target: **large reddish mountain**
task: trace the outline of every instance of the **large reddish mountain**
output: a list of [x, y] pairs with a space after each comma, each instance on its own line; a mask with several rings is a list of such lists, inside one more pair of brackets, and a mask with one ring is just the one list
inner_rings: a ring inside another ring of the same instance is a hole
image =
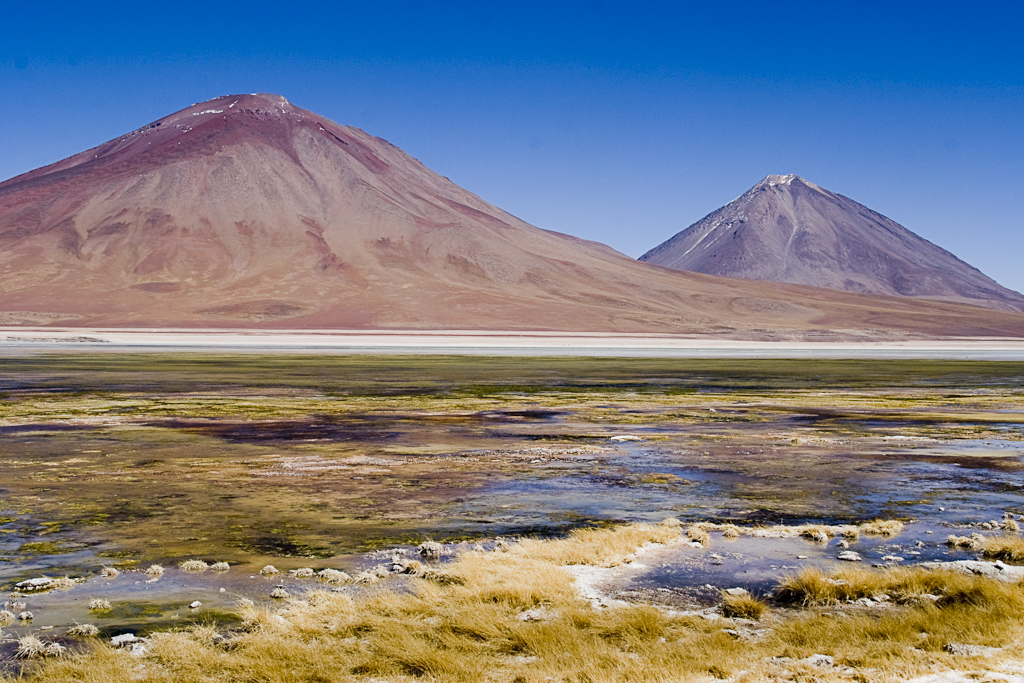
[[840, 329], [938, 334], [1024, 335], [1024, 315], [995, 314], [972, 307], [853, 295], [790, 285], [772, 285], [683, 273], [639, 263], [603, 245], [535, 228], [465, 191], [380, 138], [331, 122], [273, 95], [226, 96], [195, 105], [86, 152], [0, 184], [0, 324], [52, 324], [80, 326], [473, 329], [537, 329], [609, 331], [721, 332], [745, 336], [802, 336]]
[[926, 240], [888, 218], [844, 196], [830, 192], [795, 175], [770, 175], [744, 194], [643, 255], [641, 261], [682, 270], [753, 280], [794, 283], [854, 292], [931, 298], [1024, 312], [1024, 296], [1002, 286], [947, 251]]

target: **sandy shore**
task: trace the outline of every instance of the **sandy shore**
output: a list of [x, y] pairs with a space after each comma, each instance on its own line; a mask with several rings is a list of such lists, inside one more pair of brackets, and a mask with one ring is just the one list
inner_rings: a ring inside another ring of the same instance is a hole
[[256, 330], [176, 329], [151, 330], [30, 327], [0, 327], [0, 355], [19, 355], [27, 353], [83, 351], [130, 352], [242, 352], [520, 355], [572, 355], [576, 356], [776, 358], [795, 357], [822, 358], [912, 358], [933, 359], [1024, 360], [1024, 339], [990, 338], [952, 338], [897, 341], [748, 341], [709, 336], [608, 333], [514, 332], [460, 330], [446, 331]]

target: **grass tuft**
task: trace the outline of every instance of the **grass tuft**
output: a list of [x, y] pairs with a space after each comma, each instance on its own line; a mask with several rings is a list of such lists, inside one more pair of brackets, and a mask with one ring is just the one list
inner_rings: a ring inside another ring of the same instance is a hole
[[209, 568], [209, 566], [206, 562], [201, 560], [191, 559], [179, 563], [179, 569], [185, 572], [194, 573], [202, 572]]
[[986, 538], [980, 543], [982, 555], [988, 558], [1011, 562], [1024, 562], [1024, 538], [1019, 536], [1006, 534], [1001, 536], [994, 536]]
[[861, 524], [859, 528], [861, 532], [870, 535], [879, 535], [885, 537], [890, 537], [900, 534], [904, 529], [904, 524], [897, 520], [875, 520], [872, 522]]
[[747, 593], [739, 595], [732, 595], [723, 592], [723, 602], [721, 607], [723, 615], [730, 618], [739, 618], [755, 620], [760, 620], [767, 610], [768, 606], [765, 602]]
[[92, 637], [98, 635], [99, 630], [95, 625], [89, 624], [75, 624], [66, 631], [66, 636], [79, 637]]
[[710, 545], [711, 541], [709, 533], [703, 526], [697, 525], [692, 525], [687, 529], [686, 534], [687, 538], [706, 547]]
[[963, 536], [949, 535], [944, 543], [951, 547], [965, 549], [980, 549], [984, 542], [984, 538], [981, 534], [975, 533], [970, 536]]

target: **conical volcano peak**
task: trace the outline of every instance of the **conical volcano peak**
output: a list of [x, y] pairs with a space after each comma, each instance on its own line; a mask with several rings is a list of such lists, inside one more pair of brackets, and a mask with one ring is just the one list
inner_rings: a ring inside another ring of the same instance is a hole
[[769, 175], [744, 194], [643, 255], [640, 260], [677, 269], [744, 279], [802, 284], [855, 292], [935, 298], [1024, 312], [1024, 296], [1003, 287], [948, 252], [855, 201], [822, 188], [794, 174]]
[[777, 175], [773, 174], [767, 176], [753, 188], [754, 190], [772, 187], [802, 185], [819, 191], [823, 190], [819, 186], [795, 174]]
[[221, 114], [260, 113], [275, 114], [304, 113], [304, 111], [293, 105], [283, 96], [265, 93], [252, 93], [254, 94], [227, 95], [214, 98], [203, 102], [197, 103], [159, 120], [164, 124], [188, 117], [214, 115]]

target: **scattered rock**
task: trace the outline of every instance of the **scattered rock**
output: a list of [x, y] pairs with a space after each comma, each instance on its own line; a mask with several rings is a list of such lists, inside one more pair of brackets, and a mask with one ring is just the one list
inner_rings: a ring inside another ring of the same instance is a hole
[[854, 551], [845, 551], [837, 554], [837, 559], [844, 561], [857, 562], [863, 561], [861, 555]]
[[544, 621], [559, 617], [558, 611], [551, 610], [545, 607], [538, 607], [522, 612], [516, 618], [521, 621]]
[[840, 548], [844, 549], [849, 547], [849, 542], [845, 540], [841, 540], [835, 545]]
[[107, 578], [113, 578], [119, 575], [121, 573], [116, 568], [110, 567], [102, 567], [100, 574], [101, 576]]
[[131, 633], [125, 633], [111, 638], [111, 645], [118, 647], [122, 647], [143, 640]]
[[748, 590], [738, 587], [735, 588], [726, 589], [725, 593], [732, 596], [741, 596], [748, 595]]
[[47, 589], [53, 587], [54, 580], [46, 577], [42, 577], [38, 578], [30, 579], [17, 583], [14, 588], [19, 591], [23, 591], [27, 592]]
[[444, 551], [444, 547], [442, 544], [435, 541], [428, 541], [421, 544], [417, 547], [417, 552], [423, 557], [430, 560], [436, 560], [440, 558]]
[[1024, 566], [1007, 565], [999, 561], [991, 562], [976, 560], [960, 560], [945, 562], [923, 562], [920, 566], [931, 569], [946, 569], [968, 574], [974, 574], [1009, 582], [1024, 582]]
[[810, 559], [809, 558], [809, 556], [803, 555], [799, 555], [798, 554], [797, 559], [804, 560]]
[[192, 609], [196, 609], [202, 606], [202, 605], [201, 601], [197, 600], [192, 602], [189, 606]]
[[954, 643], [949, 643], [942, 649], [948, 653], [957, 656], [967, 656], [969, 657], [991, 655], [999, 652], [1001, 648], [988, 647], [975, 645]]
[[822, 654], [815, 654], [798, 661], [802, 663], [817, 667], [834, 667], [835, 665], [833, 657]]
[[644, 440], [642, 437], [633, 435], [620, 435], [609, 438], [609, 441], [616, 442], [636, 442]]
[[905, 558], [900, 556], [892, 555], [886, 555], [882, 557], [882, 561], [891, 562], [903, 562]]
[[23, 611], [18, 614], [18, 619], [24, 621], [30, 621], [34, 618], [32, 612], [28, 611]]

